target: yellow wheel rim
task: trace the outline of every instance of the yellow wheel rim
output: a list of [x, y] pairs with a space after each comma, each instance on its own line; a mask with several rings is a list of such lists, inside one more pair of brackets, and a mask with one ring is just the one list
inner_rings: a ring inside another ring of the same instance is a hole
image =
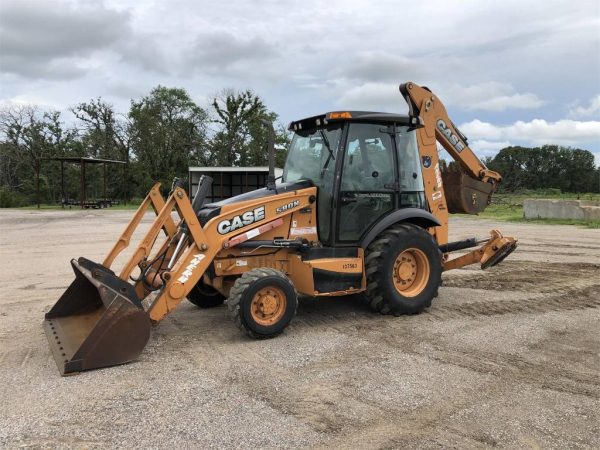
[[395, 288], [403, 297], [414, 297], [420, 294], [426, 288], [430, 274], [430, 264], [425, 254], [421, 250], [414, 248], [410, 248], [400, 253], [396, 259], [392, 271], [392, 277]]
[[285, 313], [287, 302], [286, 296], [280, 288], [271, 286], [260, 289], [254, 296], [251, 303], [251, 314], [254, 321], [260, 325], [265, 326], [269, 326], [279, 322]]

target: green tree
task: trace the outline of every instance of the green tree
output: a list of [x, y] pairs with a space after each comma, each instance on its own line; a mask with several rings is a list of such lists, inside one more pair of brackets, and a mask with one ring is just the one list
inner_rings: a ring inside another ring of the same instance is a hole
[[207, 123], [208, 117], [206, 111], [196, 104], [184, 89], [158, 86], [140, 101], [132, 101], [129, 116], [131, 121], [130, 132], [131, 144], [136, 160], [136, 165], [132, 169], [142, 192], [146, 192], [157, 179], [168, 186], [174, 177], [186, 177], [189, 165], [208, 165], [209, 157], [206, 140]]
[[593, 154], [586, 150], [576, 149], [554, 145], [545, 145], [541, 147], [530, 148], [515, 146], [502, 149], [489, 164], [489, 168], [498, 172], [504, 177], [500, 188], [506, 191], [513, 191], [521, 189], [540, 189], [555, 188], [567, 192], [595, 192], [596, 169]]
[[[0, 149], [0, 180], [1, 184], [28, 197], [33, 201], [36, 188], [35, 184], [37, 163], [42, 158], [68, 155], [73, 153], [77, 147], [77, 130], [70, 128], [66, 128], [62, 122], [60, 113], [56, 111], [42, 111], [34, 106], [5, 107], [0, 112], [0, 135], [2, 139], [2, 145]], [[41, 201], [57, 200], [60, 192], [60, 178], [57, 164], [42, 162], [44, 170], [40, 179]]]
[[597, 183], [598, 179], [596, 175], [596, 171], [594, 155], [590, 152], [586, 150], [576, 149], [570, 149], [569, 155], [566, 161], [566, 176], [569, 181], [567, 191], [574, 192], [592, 192], [596, 191]]
[[[108, 179], [108, 186], [113, 186], [113, 190], [108, 197], [121, 197], [129, 200], [132, 195], [131, 187], [133, 183], [130, 170], [131, 150], [130, 133], [131, 125], [128, 118], [115, 112], [114, 107], [100, 98], [89, 100], [89, 102], [81, 102], [70, 110], [79, 121], [80, 131], [80, 143], [86, 156], [98, 158], [125, 161], [124, 169], [118, 166], [109, 166]], [[102, 177], [95, 177], [97, 182]]]
[[227, 90], [213, 100], [212, 106], [216, 116], [214, 120], [220, 127], [213, 137], [212, 146], [213, 161], [218, 165], [225, 166], [263, 166], [268, 164], [267, 146], [267, 132], [261, 122], [267, 120], [273, 123], [276, 129], [276, 165], [281, 166], [285, 160], [289, 137], [287, 133], [281, 126], [276, 124], [277, 114], [268, 110], [261, 98], [249, 90], [238, 92]]

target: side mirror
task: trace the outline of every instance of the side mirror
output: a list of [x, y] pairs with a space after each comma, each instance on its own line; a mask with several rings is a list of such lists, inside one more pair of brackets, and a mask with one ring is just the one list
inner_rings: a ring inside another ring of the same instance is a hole
[[267, 190], [275, 190], [275, 175], [274, 171], [275, 159], [275, 133], [273, 125], [269, 120], [265, 119], [261, 119], [261, 123], [267, 130], [267, 139], [268, 161], [269, 169], [267, 183]]

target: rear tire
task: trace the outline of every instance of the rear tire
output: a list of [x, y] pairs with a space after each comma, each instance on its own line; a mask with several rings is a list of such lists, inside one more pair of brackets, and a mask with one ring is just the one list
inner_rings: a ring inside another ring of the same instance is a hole
[[295, 289], [288, 277], [278, 270], [267, 268], [259, 268], [246, 272], [236, 280], [232, 288], [227, 302], [228, 308], [236, 325], [243, 332], [254, 339], [262, 339], [274, 337], [282, 333], [289, 324], [296, 313], [298, 301]]
[[437, 296], [437, 292], [441, 282], [442, 264], [441, 255], [434, 239], [427, 231], [415, 225], [408, 223], [395, 225], [381, 233], [368, 247], [365, 259], [365, 267], [367, 282], [366, 297], [372, 309], [383, 314], [401, 315], [419, 313], [431, 305], [432, 299]]
[[218, 291], [211, 286], [206, 285], [201, 279], [186, 296], [188, 300], [195, 305], [201, 308], [210, 308], [219, 306], [223, 304], [225, 297]]

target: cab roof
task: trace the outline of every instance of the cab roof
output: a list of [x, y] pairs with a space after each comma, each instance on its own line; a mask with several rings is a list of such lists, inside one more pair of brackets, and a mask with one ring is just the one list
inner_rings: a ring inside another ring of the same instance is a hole
[[401, 125], [407, 125], [420, 126], [420, 119], [417, 117], [412, 117], [404, 114], [364, 111], [335, 111], [295, 121], [290, 122], [288, 129], [292, 131], [307, 129], [311, 129], [327, 125], [331, 123], [346, 122], [366, 122], [389, 123], [395, 123]]

